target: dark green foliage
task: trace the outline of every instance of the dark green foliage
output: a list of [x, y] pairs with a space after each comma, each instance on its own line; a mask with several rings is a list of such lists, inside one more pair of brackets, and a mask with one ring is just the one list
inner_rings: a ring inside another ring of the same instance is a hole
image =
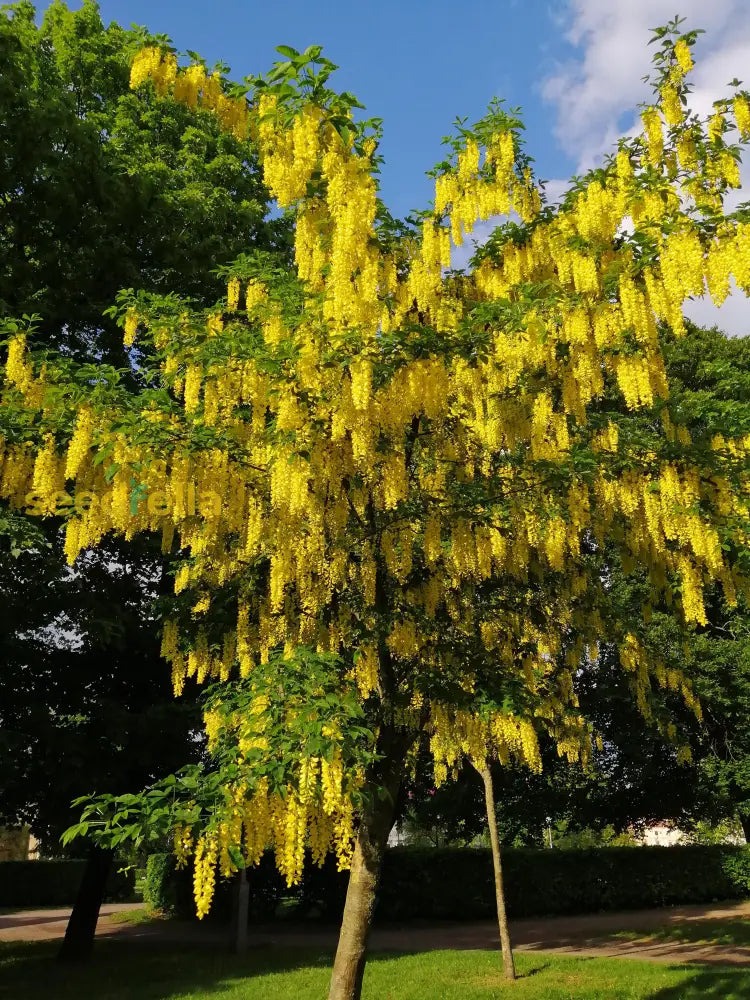
[[117, 291], [127, 287], [192, 296], [209, 303], [221, 296], [223, 283], [213, 271], [254, 246], [268, 247], [284, 229], [283, 223], [264, 221], [268, 202], [250, 145], [223, 132], [214, 116], [129, 90], [129, 62], [141, 42], [140, 32], [102, 23], [97, 3], [88, 0], [75, 12], [57, 0], [47, 10], [38, 28], [32, 3], [22, 2], [0, 13], [0, 253], [4, 265], [0, 280], [0, 312], [13, 316], [36, 312], [41, 318], [37, 342], [75, 354], [85, 362], [97, 356], [119, 365], [125, 361], [121, 331], [102, 313], [113, 304]]
[[[145, 880], [143, 888], [143, 899], [147, 907], [170, 916], [183, 917], [189, 913], [192, 907], [191, 870], [176, 870], [174, 856], [167, 853], [159, 853], [148, 856]], [[215, 899], [217, 904], [224, 884], [220, 883]]]
[[[150, 908], [179, 919], [195, 919], [192, 885], [193, 868], [191, 863], [187, 868], [176, 869], [174, 855], [164, 853], [149, 855], [144, 890], [144, 902]], [[256, 868], [248, 869], [250, 920], [269, 920], [274, 916], [282, 898], [290, 894], [281, 875], [277, 871], [272, 855], [267, 853]], [[217, 880], [213, 904], [206, 919], [213, 922], [228, 922], [232, 914], [235, 880]]]
[[[508, 913], [513, 918], [661, 906], [747, 897], [750, 893], [750, 850], [739, 847], [643, 847], [567, 850], [507, 849], [503, 855]], [[378, 911], [379, 919], [489, 919], [496, 914], [490, 850], [482, 849], [425, 849], [394, 848], [386, 854]]]
[[[289, 904], [288, 911], [296, 917], [320, 917], [325, 920], [337, 921], [341, 918], [349, 872], [337, 872], [335, 859], [328, 855], [322, 869], [307, 863], [302, 884], [289, 889], [278, 872], [271, 852], [267, 852], [257, 867], [248, 869], [250, 920], [273, 920], [282, 902]], [[193, 869], [191, 864], [182, 869], [176, 868], [174, 856], [166, 853], [149, 855], [144, 888], [144, 902], [150, 908], [179, 919], [196, 919], [192, 887]], [[211, 909], [206, 917], [208, 921], [226, 922], [231, 918], [234, 886], [234, 880], [223, 880], [219, 876]]]
[[112, 543], [80, 560], [75, 574], [65, 570], [60, 537], [52, 537], [50, 550], [24, 551], [16, 558], [0, 551], [0, 762], [0, 817], [9, 825], [27, 823], [47, 854], [60, 853], [59, 835], [76, 819], [81, 810], [71, 808], [71, 800], [93, 790], [117, 792], [129, 787], [139, 788], [195, 757], [201, 748], [192, 735], [201, 718], [194, 700], [174, 700], [168, 670], [159, 655], [158, 618], [154, 599], [171, 586], [160, 553], [144, 542], [134, 554]]
[[[512, 918], [644, 908], [750, 897], [750, 848], [723, 846], [683, 847], [596, 848], [581, 850], [506, 849], [504, 855], [507, 907]], [[376, 914], [380, 921], [492, 919], [496, 913], [490, 850], [479, 848], [392, 848], [386, 852]], [[274, 871], [269, 854], [258, 869], [249, 870], [251, 914], [254, 919], [271, 919], [283, 899], [296, 918], [315, 917], [338, 922], [342, 913], [348, 873], [337, 871], [334, 859], [328, 859], [322, 869], [307, 865], [301, 886], [288, 889]], [[149, 857], [145, 902], [155, 908], [185, 919], [194, 917], [191, 884], [192, 868], [176, 871], [172, 856], [161, 854]], [[225, 921], [231, 912], [231, 884], [219, 881], [212, 916]]]
[[[297, 891], [295, 916], [319, 918], [327, 922], [340, 922], [344, 906], [348, 883], [348, 871], [341, 872], [337, 870], [336, 858], [328, 856], [321, 868], [308, 863], [305, 867], [303, 880]], [[392, 852], [388, 850], [385, 855], [384, 870], [387, 866]], [[382, 882], [379, 891], [382, 897]]]
[[[45, 861], [12, 861], [0, 862], [0, 907], [12, 907], [33, 908], [41, 906], [70, 906], [74, 903], [86, 864], [85, 860], [58, 859]], [[135, 874], [133, 869], [119, 871], [115, 864], [107, 880], [105, 901], [111, 902], [128, 901], [134, 894]]]

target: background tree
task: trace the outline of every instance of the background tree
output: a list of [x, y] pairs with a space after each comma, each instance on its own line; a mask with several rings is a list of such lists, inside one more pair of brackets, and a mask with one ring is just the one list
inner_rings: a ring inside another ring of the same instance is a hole
[[37, 313], [36, 343], [57, 348], [84, 361], [98, 359], [124, 367], [129, 364], [114, 318], [107, 314], [121, 288], [136, 287], [214, 301], [222, 285], [214, 270], [250, 247], [285, 245], [287, 228], [282, 220], [267, 220], [268, 196], [262, 184], [253, 147], [222, 130], [212, 115], [197, 113], [183, 104], [134, 95], [129, 89], [130, 60], [148, 33], [102, 22], [96, 1], [86, 0], [76, 12], [54, 0], [37, 26], [35, 5], [25, 1], [7, 6], [0, 17], [0, 121], [0, 250], [5, 266], [0, 279], [0, 313], [13, 317]]
[[[580, 699], [605, 739], [599, 766], [602, 779], [587, 791], [579, 782], [571, 804], [579, 822], [590, 826], [598, 813], [601, 823], [611, 823], [618, 829], [667, 820], [683, 827], [700, 820], [717, 822], [737, 814], [741, 821], [747, 806], [747, 739], [744, 710], [747, 702], [747, 654], [748, 604], [741, 598], [734, 607], [729, 607], [719, 587], [706, 593], [706, 622], [698, 628], [685, 649], [675, 635], [669, 617], [657, 612], [646, 626], [653, 645], [661, 647], [672, 666], [692, 658], [696, 692], [704, 709], [700, 721], [683, 711], [668, 688], [661, 691], [653, 710], [658, 714], [664, 705], [690, 744], [691, 760], [678, 763], [674, 752], [657, 729], [629, 706], [614, 648], [605, 649], [595, 669], [584, 672]], [[750, 432], [750, 341], [744, 338], [728, 339], [716, 330], [702, 330], [690, 325], [687, 337], [666, 343], [665, 360], [673, 403], [692, 436], [710, 433], [729, 422], [741, 433]], [[646, 590], [642, 579], [624, 576], [615, 564], [610, 570], [636, 614], [644, 605]]]
[[3, 598], [0, 615], [3, 639], [2, 700], [0, 707], [0, 746], [4, 763], [0, 785], [0, 804], [4, 820], [28, 824], [46, 854], [60, 853], [60, 836], [77, 815], [70, 802], [90, 789], [112, 790], [149, 781], [189, 761], [200, 748], [194, 739], [200, 718], [194, 700], [175, 701], [159, 656], [157, 600], [163, 561], [147, 546], [130, 550], [131, 562], [118, 546], [107, 546], [81, 560], [74, 573], [66, 570], [62, 544], [54, 539], [50, 552], [25, 551], [14, 557], [6, 553], [0, 558], [3, 578]]
[[[602, 746], [593, 750], [589, 772], [556, 759], [554, 747], [541, 742], [544, 770], [539, 776], [522, 769], [494, 769], [500, 807], [498, 819], [505, 842], [542, 845], [548, 818], [553, 823], [557, 843], [561, 830], [620, 833], [665, 821], [685, 829], [696, 823], [717, 823], [737, 817], [747, 836], [748, 784], [748, 631], [750, 624], [746, 602], [728, 608], [719, 589], [706, 602], [707, 622], [690, 639], [696, 689], [703, 711], [700, 722], [669, 693], [661, 695], [662, 705], [691, 747], [691, 761], [677, 762], [675, 748], [664, 736], [662, 730], [638, 710], [620, 666], [617, 648], [604, 642], [597, 662], [581, 664], [576, 683], [582, 709], [602, 739]], [[729, 339], [716, 329], [705, 330], [688, 323], [688, 336], [665, 342], [665, 361], [673, 404], [694, 436], [729, 420], [740, 431], [750, 431], [750, 339]], [[449, 788], [433, 791], [429, 776], [414, 791], [406, 812], [411, 830], [438, 829], [439, 835], [467, 841], [482, 831], [482, 798], [479, 784], [469, 775], [461, 776], [458, 796]], [[673, 649], [675, 662], [685, 655], [670, 629], [669, 619], [657, 614], [649, 625], [654, 646]], [[611, 561], [608, 570], [625, 592], [622, 598], [639, 611], [645, 595], [642, 579], [623, 576], [621, 568]]]
[[[750, 842], [750, 693], [750, 609], [746, 601], [729, 608], [718, 591], [707, 604], [707, 624], [696, 637], [693, 653], [696, 663], [696, 689], [704, 707], [704, 721], [693, 741], [693, 756], [698, 780], [694, 808], [685, 807], [685, 814], [695, 820], [706, 819], [716, 821], [737, 816], [746, 838]], [[750, 433], [750, 338], [727, 339], [715, 330], [694, 331], [694, 336], [674, 346], [668, 359], [673, 385], [683, 410], [691, 415], [692, 422], [714, 428], [727, 417], [746, 433]]]
[[[88, 0], [76, 12], [55, 1], [37, 25], [34, 5], [23, 1], [0, 12], [0, 196], [0, 317], [35, 314], [35, 346], [55, 349], [83, 364], [99, 361], [121, 365], [121, 378], [134, 387], [141, 378], [136, 359], [129, 359], [114, 318], [107, 313], [120, 289], [131, 286], [179, 293], [198, 302], [212, 302], [222, 284], [214, 270], [250, 246], [283, 249], [289, 240], [284, 220], [268, 221], [268, 200], [252, 146], [223, 131], [214, 116], [179, 105], [136, 96], [129, 89], [130, 61], [146, 32], [102, 24], [97, 4]], [[70, 800], [95, 788], [102, 792], [140, 786], [195, 758], [195, 702], [176, 703], [159, 660], [159, 618], [154, 599], [173, 583], [158, 542], [145, 538], [135, 547], [114, 540], [67, 569], [59, 518], [36, 527], [8, 510], [0, 512], [0, 815], [6, 823], [27, 822], [47, 853], [60, 851], [58, 836], [75, 819]], [[99, 863], [94, 881], [87, 877], [86, 925], [93, 929], [107, 867]], [[89, 932], [74, 945], [84, 951], [92, 939]]]

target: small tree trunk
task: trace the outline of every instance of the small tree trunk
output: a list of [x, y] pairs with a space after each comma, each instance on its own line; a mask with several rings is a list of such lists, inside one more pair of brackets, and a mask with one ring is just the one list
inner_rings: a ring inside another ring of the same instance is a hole
[[233, 924], [232, 949], [236, 954], [243, 954], [247, 951], [248, 941], [249, 895], [249, 885], [246, 868], [242, 868], [238, 873], [235, 897], [235, 907]]
[[404, 760], [407, 745], [392, 732], [380, 734], [379, 749], [383, 755], [376, 773], [369, 783], [370, 796], [358, 828], [336, 954], [333, 967], [328, 1000], [360, 1000], [365, 966], [367, 945], [383, 856], [389, 834], [394, 822], [396, 801], [403, 774]]
[[750, 845], [750, 815], [740, 813], [738, 816], [745, 838], [747, 844]]
[[512, 947], [506, 912], [500, 843], [498, 833], [493, 784], [491, 772], [489, 766], [485, 763], [483, 767], [477, 767], [484, 784], [487, 817], [493, 860], [496, 902], [504, 975], [506, 979], [512, 980], [516, 978]]
[[66, 930], [66, 934], [57, 956], [59, 961], [86, 961], [90, 956], [93, 949], [96, 927], [108, 877], [114, 855], [114, 851], [93, 846], [90, 850], [77, 896]]

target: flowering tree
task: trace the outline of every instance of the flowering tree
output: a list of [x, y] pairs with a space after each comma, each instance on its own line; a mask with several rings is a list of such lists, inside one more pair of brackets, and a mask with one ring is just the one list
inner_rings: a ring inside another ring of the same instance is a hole
[[[124, 296], [121, 303], [127, 344], [148, 340], [153, 366], [146, 390], [129, 394], [110, 369], [82, 369], [30, 353], [21, 327], [9, 339], [2, 411], [4, 442], [1, 493], [12, 504], [51, 513], [65, 503], [69, 559], [110, 533], [161, 532], [164, 548], [183, 555], [162, 645], [178, 694], [188, 678], [216, 680], [204, 717], [218, 771], [209, 796], [193, 781], [177, 811], [159, 806], [176, 831], [179, 853], [194, 853], [198, 913], [209, 907], [216, 861], [227, 874], [274, 846], [280, 869], [292, 883], [299, 876], [306, 843], [318, 860], [330, 849], [352, 872], [331, 986], [332, 1000], [359, 997], [377, 877], [400, 785], [420, 736], [428, 738], [438, 781], [468, 758], [481, 768], [491, 756], [540, 768], [537, 731], [546, 731], [568, 759], [586, 758], [591, 736], [577, 703], [573, 676], [603, 635], [620, 646], [621, 662], [644, 714], [653, 685], [676, 689], [699, 712], [688, 670], [668, 669], [640, 635], [639, 622], [622, 615], [600, 564], [604, 542], [628, 566], [648, 569], [651, 606], [670, 606], [686, 631], [704, 624], [703, 586], [719, 580], [730, 603], [749, 588], [748, 437], [722, 426], [693, 439], [670, 403], [660, 339], [683, 335], [682, 302], [708, 285], [717, 302], [736, 284], [750, 290], [750, 224], [745, 211], [725, 212], [724, 195], [738, 184], [738, 143], [750, 137], [748, 93], [719, 102], [707, 126], [684, 107], [695, 33], [662, 30], [653, 104], [643, 110], [644, 133], [620, 142], [616, 156], [572, 186], [559, 206], [547, 206], [520, 140], [521, 121], [497, 102], [472, 129], [461, 128], [435, 173], [435, 206], [414, 221], [395, 222], [377, 198], [378, 122], [354, 122], [355, 99], [327, 89], [331, 66], [316, 47], [302, 54], [288, 48], [270, 75], [238, 89], [196, 64], [183, 70], [163, 45], [142, 49], [133, 66], [132, 85], [215, 113], [228, 130], [256, 138], [267, 186], [295, 220], [295, 273], [265, 255], [247, 255], [227, 270], [227, 299], [204, 313], [173, 297]], [[450, 270], [451, 245], [460, 245], [477, 219], [508, 215], [465, 272]]]

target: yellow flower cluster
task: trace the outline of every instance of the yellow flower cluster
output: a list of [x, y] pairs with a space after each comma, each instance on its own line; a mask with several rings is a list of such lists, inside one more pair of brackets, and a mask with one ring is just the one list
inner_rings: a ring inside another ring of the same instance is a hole
[[737, 127], [743, 140], [750, 137], [750, 102], [747, 97], [743, 95], [739, 95], [734, 99], [733, 108]]
[[684, 39], [680, 39], [675, 43], [674, 50], [674, 54], [681, 74], [685, 75], [693, 69], [693, 60], [689, 45]]
[[163, 96], [174, 83], [177, 75], [177, 62], [175, 56], [171, 53], [163, 53], [159, 47], [149, 46], [141, 49], [136, 55], [131, 66], [130, 85], [131, 89], [137, 89], [147, 80], [151, 80], [158, 94]]
[[[215, 840], [197, 841], [195, 853], [196, 905], [201, 916], [202, 901], [212, 890], [212, 875], [204, 862], [211, 845], [215, 845], [214, 857], [224, 858], [224, 875], [236, 870], [230, 856], [229, 847], [241, 850], [247, 865], [257, 864], [266, 848], [274, 850], [278, 869], [290, 886], [301, 879], [306, 846], [310, 848], [314, 862], [321, 865], [328, 852], [335, 851], [340, 869], [348, 867], [353, 849], [354, 815], [351, 800], [361, 787], [365, 775], [358, 769], [345, 769], [340, 749], [335, 749], [330, 757], [315, 757], [301, 753], [296, 765], [294, 782], [272, 792], [265, 776], [251, 787], [241, 781], [225, 791], [225, 800], [216, 817]], [[265, 694], [257, 694], [248, 713], [225, 712], [217, 702], [203, 714], [209, 750], [215, 750], [219, 739], [229, 735], [239, 754], [240, 771], [251, 769], [254, 760], [274, 761], [274, 749], [268, 744], [269, 700]], [[180, 840], [179, 857], [186, 858], [193, 849], [190, 832], [181, 828], [176, 835]], [[163, 652], [169, 652], [176, 642], [174, 626], [169, 626], [169, 640], [165, 637]], [[341, 735], [335, 727], [324, 727], [324, 732], [335, 744]], [[302, 706], [295, 702], [284, 706], [290, 721]]]
[[532, 722], [526, 719], [519, 719], [510, 714], [496, 712], [484, 717], [465, 711], [457, 711], [439, 703], [432, 703], [429, 726], [430, 734], [430, 748], [435, 764], [435, 774], [438, 781], [444, 780], [450, 770], [454, 770], [463, 755], [480, 767], [489, 757], [495, 757], [506, 766], [512, 759], [541, 774], [542, 765], [537, 736]]
[[131, 67], [130, 87], [136, 89], [150, 79], [158, 95], [163, 96], [172, 92], [175, 99], [194, 109], [200, 107], [214, 112], [225, 129], [240, 139], [246, 138], [248, 131], [248, 116], [247, 103], [244, 98], [229, 98], [223, 93], [219, 74], [207, 75], [202, 65], [193, 65], [179, 72], [175, 55], [168, 52], [164, 53], [159, 47], [148, 46], [137, 52]]
[[194, 873], [193, 885], [197, 916], [201, 920], [210, 910], [215, 888], [215, 871], [218, 855], [218, 841], [216, 833], [208, 832], [199, 838], [195, 846]]
[[489, 181], [480, 171], [481, 150], [475, 140], [468, 140], [465, 147], [459, 154], [456, 171], [443, 173], [436, 178], [435, 212], [438, 217], [449, 211], [451, 237], [458, 247], [463, 243], [464, 233], [471, 233], [476, 220], [509, 213], [514, 208], [525, 218], [530, 217], [533, 209], [539, 207], [529, 192], [529, 184], [520, 181], [514, 173], [515, 155], [513, 132], [503, 130], [487, 146], [484, 163], [492, 170]]
[[137, 331], [139, 321], [137, 312], [131, 308], [126, 314], [124, 330], [124, 342], [125, 346], [130, 346], [134, 343]]
[[32, 385], [32, 367], [25, 361], [26, 345], [26, 337], [22, 334], [16, 334], [9, 341], [5, 370], [5, 377], [8, 382], [18, 388], [22, 392], [26, 392]]
[[79, 412], [75, 424], [73, 434], [68, 445], [64, 473], [64, 479], [75, 479], [79, 470], [84, 462], [92, 443], [93, 423], [93, 414], [90, 406], [83, 406]]
[[668, 125], [672, 127], [678, 126], [682, 122], [684, 115], [678, 92], [676, 88], [669, 83], [662, 87], [661, 94], [662, 105], [665, 119]]
[[[648, 156], [648, 161], [651, 166], [658, 166], [662, 160], [664, 148], [661, 117], [658, 109], [653, 107], [645, 110], [642, 115]], [[670, 98], [674, 92], [670, 90]]]
[[366, 698], [373, 692], [377, 691], [379, 682], [379, 662], [376, 649], [373, 645], [369, 644], [361, 648], [355, 662], [355, 678], [362, 697]]

